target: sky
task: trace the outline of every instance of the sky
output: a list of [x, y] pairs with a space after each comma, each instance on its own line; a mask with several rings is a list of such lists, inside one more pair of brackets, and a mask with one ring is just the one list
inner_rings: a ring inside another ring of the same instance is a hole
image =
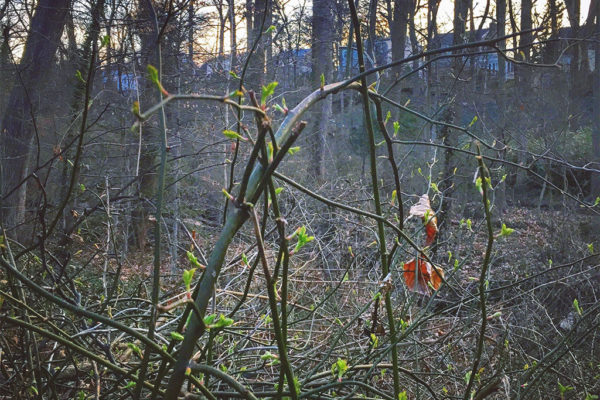
[[[438, 17], [439, 29], [440, 32], [445, 32], [452, 29], [452, 20], [453, 16], [454, 0], [441, 0]], [[286, 12], [290, 13], [302, 3], [307, 5], [309, 11], [311, 7], [312, 0], [291, 0], [286, 2], [285, 6]], [[216, 28], [213, 28], [215, 33], [214, 37], [207, 36], [204, 40], [200, 40], [202, 46], [209, 51], [214, 51], [216, 48]], [[590, 0], [581, 0], [581, 23], [585, 22], [588, 12], [590, 4]], [[474, 0], [475, 10], [475, 16], [483, 14], [487, 0]], [[537, 8], [538, 13], [542, 14], [547, 3], [547, 0], [534, 0], [534, 13]], [[245, 26], [243, 20], [237, 27], [237, 37], [239, 41], [245, 41]], [[516, 13], [515, 18], [519, 21], [518, 11], [520, 7], [520, 0], [513, 0], [513, 7]], [[565, 10], [562, 21], [563, 26], [569, 26], [569, 22]], [[226, 52], [229, 48], [229, 36], [226, 32], [225, 43]], [[212, 7], [208, 6], [205, 11], [212, 12]], [[426, 0], [419, 0], [419, 3], [426, 4]], [[493, 8], [495, 1], [490, 0]], [[559, 3], [563, 3], [562, 0], [558, 0]], [[243, 43], [240, 43], [241, 47], [243, 47]]]
[[[441, 0], [438, 18], [441, 26], [445, 25], [450, 27], [447, 30], [451, 29], [451, 22], [453, 18], [454, 0]], [[580, 23], [584, 23], [587, 17], [590, 4], [590, 0], [581, 0], [581, 19]], [[474, 0], [475, 16], [483, 14], [485, 8], [486, 2], [485, 0]], [[545, 0], [534, 0], [533, 5], [535, 10], [536, 8], [541, 15], [547, 3]], [[517, 14], [520, 7], [520, 0], [513, 0], [513, 8]], [[569, 23], [565, 9], [562, 22], [563, 26], [569, 26]], [[564, 5], [563, 1], [558, 0], [558, 3]], [[491, 0], [491, 5], [494, 6], [494, 0]], [[518, 13], [516, 17], [518, 25]], [[444, 32], [444, 29], [439, 30]]]

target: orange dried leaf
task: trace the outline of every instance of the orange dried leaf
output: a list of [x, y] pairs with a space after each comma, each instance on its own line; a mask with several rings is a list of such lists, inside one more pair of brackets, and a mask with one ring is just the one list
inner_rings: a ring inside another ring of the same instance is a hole
[[429, 219], [425, 226], [426, 236], [426, 241], [425, 245], [428, 246], [432, 244], [433, 243], [438, 232], [437, 223], [437, 216], [436, 218], [435, 215]]
[[444, 277], [444, 272], [442, 269], [435, 266], [432, 266], [431, 280], [430, 281], [434, 290], [438, 290], [441, 285], [443, 277]]
[[437, 267], [433, 266], [428, 262], [420, 258], [418, 260], [418, 271], [416, 268], [415, 258], [404, 264], [403, 271], [404, 279], [407, 286], [410, 290], [423, 294], [429, 294], [430, 291], [429, 284], [436, 290], [440, 287], [444, 274], [443, 270]]
[[427, 284], [428, 278], [422, 273], [428, 271], [423, 271], [423, 264], [421, 260], [419, 260], [419, 272], [416, 268], [416, 263], [415, 259], [413, 259], [404, 265], [404, 279], [407, 286], [410, 290], [423, 294], [427, 294], [429, 292]]

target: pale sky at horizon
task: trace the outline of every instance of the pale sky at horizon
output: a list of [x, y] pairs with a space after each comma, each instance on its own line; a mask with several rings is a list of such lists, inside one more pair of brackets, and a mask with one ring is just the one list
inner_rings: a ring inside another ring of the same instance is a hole
[[[439, 32], [447, 32], [452, 30], [453, 9], [455, 0], [441, 0], [438, 16], [438, 20]], [[310, 13], [312, 8], [312, 0], [289, 0], [284, 6], [287, 12], [291, 12], [302, 3], [306, 4], [305, 12]], [[199, 44], [206, 49], [215, 50], [217, 45], [215, 36], [211, 37], [208, 34]], [[239, 49], [243, 46], [242, 42], [245, 41], [245, 20], [237, 23], [237, 38], [240, 44]], [[584, 23], [587, 17], [590, 4], [590, 0], [580, 0], [581, 4], [581, 23]], [[476, 18], [484, 12], [486, 0], [473, 0]], [[542, 14], [547, 3], [547, 0], [533, 0], [534, 13]], [[517, 24], [519, 24], [519, 18], [520, 0], [513, 0], [513, 7]], [[563, 13], [562, 26], [569, 26], [566, 10]], [[225, 48], [227, 53], [229, 49], [229, 33], [225, 34]], [[488, 17], [493, 16], [492, 11], [495, 4], [495, 0], [490, 0], [491, 3]], [[417, 0], [421, 4], [426, 4], [427, 0]], [[564, 9], [564, 4], [563, 0], [558, 0], [558, 3], [562, 3]], [[208, 6], [207, 9], [213, 8], [213, 6]], [[213, 28], [215, 32], [217, 28]], [[489, 25], [486, 22], [485, 26]], [[534, 24], [536, 22], [534, 17]]]
[[[438, 17], [440, 21], [446, 20], [447, 21], [451, 21], [453, 17], [454, 0], [441, 0]], [[581, 18], [580, 23], [584, 23], [587, 17], [590, 4], [590, 0], [580, 0], [581, 4]], [[484, 0], [474, 0], [475, 16], [484, 12], [486, 1]], [[540, 11], [541, 13], [547, 2], [543, 0], [534, 0], [533, 2], [534, 8], [541, 7]], [[513, 3], [513, 8], [518, 16], [518, 14], [520, 1], [516, 0]], [[566, 15], [566, 9], [563, 20], [563, 26], [569, 26], [568, 19]], [[564, 3], [560, 0], [558, 0], [558, 3]], [[427, 0], [418, 0], [422, 2]], [[494, 2], [490, 5], [493, 6]]]

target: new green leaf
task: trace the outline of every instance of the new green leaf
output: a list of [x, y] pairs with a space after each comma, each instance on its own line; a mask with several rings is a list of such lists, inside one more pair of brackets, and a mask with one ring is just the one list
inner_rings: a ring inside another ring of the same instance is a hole
[[583, 311], [581, 307], [580, 307], [577, 299], [574, 299], [573, 302], [573, 306], [578, 315], [580, 315], [581, 316]]
[[246, 141], [248, 140], [236, 132], [231, 130], [223, 130], [223, 135], [228, 138], [233, 140], [237, 140]]
[[268, 98], [274, 94], [275, 89], [278, 85], [278, 82], [275, 81], [270, 83], [266, 86], [263, 86], [262, 89], [261, 101], [261, 105], [265, 105]]
[[[185, 270], [182, 275], [182, 279], [186, 288], [188, 292], [191, 290], [191, 285], [196, 268], [193, 268], [189, 270]], [[188, 257], [189, 259], [190, 255], [195, 258], [191, 252], [188, 252]], [[199, 264], [196, 259], [196, 264], [197, 262], [199, 266]]]
[[512, 228], [508, 228], [503, 222], [502, 227], [500, 234], [499, 233], [498, 237], [508, 236], [511, 235], [514, 231], [514, 229]]
[[148, 66], [147, 64], [147, 69], [149, 76], [150, 79], [153, 83], [158, 85], [159, 83], [158, 70], [153, 66], [149, 64]]
[[300, 151], [300, 147], [298, 146], [294, 147], [290, 147], [288, 150], [288, 154], [293, 155], [299, 151]]
[[332, 374], [337, 377], [338, 381], [342, 381], [342, 376], [347, 372], [348, 368], [347, 361], [343, 359], [338, 358], [336, 362], [332, 365]]

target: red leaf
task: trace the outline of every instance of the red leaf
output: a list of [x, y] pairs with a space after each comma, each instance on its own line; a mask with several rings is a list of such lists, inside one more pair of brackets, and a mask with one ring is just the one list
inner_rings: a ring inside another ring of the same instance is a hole
[[416, 268], [415, 258], [404, 264], [403, 271], [404, 279], [407, 286], [410, 290], [423, 294], [430, 294], [430, 288], [429, 283], [436, 290], [440, 287], [444, 274], [443, 270], [430, 264], [430, 263], [419, 257], [418, 262], [418, 271]]
[[425, 245], [428, 246], [432, 244], [433, 243], [438, 232], [437, 223], [437, 218], [434, 214], [425, 225], [426, 237], [426, 241]]

